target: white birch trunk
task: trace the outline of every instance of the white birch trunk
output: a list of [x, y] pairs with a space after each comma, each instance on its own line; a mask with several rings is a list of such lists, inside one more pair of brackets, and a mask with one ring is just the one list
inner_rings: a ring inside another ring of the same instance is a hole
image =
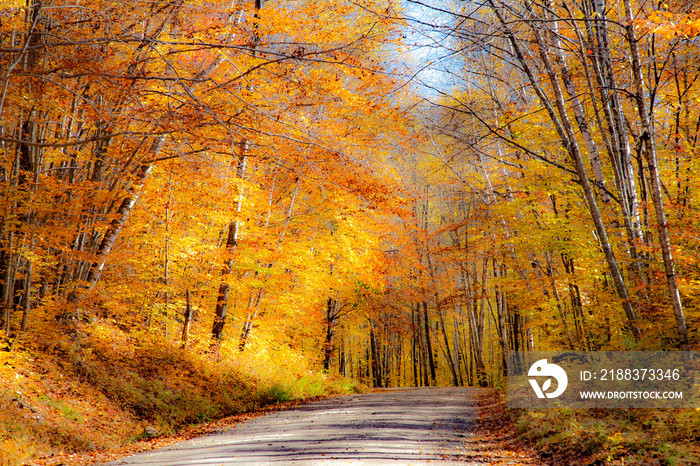
[[651, 119], [652, 109], [648, 108], [644, 94], [643, 76], [640, 56], [630, 1], [624, 0], [627, 25], [627, 37], [630, 49], [635, 89], [635, 98], [643, 131], [641, 135], [651, 183], [651, 192], [655, 210], [659, 241], [661, 247], [668, 291], [678, 332], [678, 341], [680, 349], [684, 351], [689, 351], [688, 333], [682, 305], [676, 278], [674, 263], [668, 233], [668, 227], [664, 209], [656, 150], [654, 129]]

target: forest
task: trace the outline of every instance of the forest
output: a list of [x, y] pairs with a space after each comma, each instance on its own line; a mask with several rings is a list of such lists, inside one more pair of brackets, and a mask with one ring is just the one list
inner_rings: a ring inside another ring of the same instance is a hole
[[[700, 347], [700, 192], [697, 180], [700, 167], [700, 12], [691, 0], [491, 0], [423, 2], [415, 0], [0, 0], [0, 464], [18, 464], [51, 454], [103, 450], [149, 436], [147, 427], [165, 432], [277, 401], [372, 387], [463, 385], [504, 388], [509, 351], [696, 350]], [[597, 428], [595, 449], [624, 452], [647, 443], [614, 437], [634, 425], [653, 426], [666, 445], [667, 464], [677, 464], [700, 436], [698, 410], [609, 414], [531, 413], [518, 421], [532, 436], [552, 434], [532, 426], [562, 424], [561, 435]]]

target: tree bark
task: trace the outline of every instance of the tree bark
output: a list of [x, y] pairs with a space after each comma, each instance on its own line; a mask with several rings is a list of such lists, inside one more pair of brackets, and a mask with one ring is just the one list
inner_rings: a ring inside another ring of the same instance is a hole
[[411, 307], [411, 323], [412, 337], [411, 358], [412, 362], [413, 374], [414, 386], [416, 387], [420, 386], [420, 376], [418, 367], [419, 359], [419, 350], [418, 335], [417, 337], [418, 330], [416, 313], [412, 302]]
[[561, 140], [562, 146], [567, 152], [578, 176], [597, 234], [617, 292], [627, 319], [627, 326], [634, 339], [638, 340], [641, 334], [636, 314], [631, 302], [628, 290], [610, 242], [604, 222], [588, 178], [574, 132], [569, 119], [565, 102], [557, 76], [547, 55], [541, 44], [541, 39], [537, 30], [533, 29], [540, 50], [540, 54], [549, 82], [553, 89], [555, 99], [553, 104], [540, 86], [538, 77], [531, 67], [519, 40], [510, 26], [501, 9], [494, 0], [488, 1], [512, 46], [515, 57], [521, 65], [538, 97], [545, 108]]
[[191, 321], [192, 314], [191, 299], [191, 295], [190, 290], [188, 287], [185, 294], [186, 298], [184, 313], [184, 320], [182, 333], [181, 340], [181, 346], [184, 350], [188, 339]]
[[423, 301], [423, 311], [425, 332], [426, 344], [426, 350], [427, 354], [430, 373], [430, 385], [432, 386], [436, 384], [436, 370], [430, 334], [429, 313], [427, 301]]
[[[509, 347], [508, 330], [506, 326], [507, 317], [506, 314], [507, 310], [505, 304], [505, 297], [497, 284], [495, 290], [495, 300], [498, 323], [498, 331], [499, 343], [501, 350], [502, 362], [502, 369], [504, 377], [507, 377], [508, 373], [508, 351]], [[496, 259], [492, 257], [493, 271], [494, 280], [500, 276], [500, 267]]]
[[371, 366], [373, 382], [373, 386], [380, 388], [382, 387], [382, 379], [380, 362], [379, 357], [378, 344], [372, 322], [370, 324], [370, 339], [371, 361]]
[[327, 301], [326, 310], [326, 329], [324, 345], [323, 344], [324, 352], [324, 370], [329, 371], [331, 359], [333, 354], [333, 339], [335, 332], [335, 327], [337, 323], [337, 314], [338, 302], [330, 296]]
[[[124, 198], [112, 221], [104, 234], [97, 253], [97, 258], [93, 263], [86, 279], [88, 292], [93, 289], [100, 277], [102, 271], [110, 254], [129, 215], [141, 192], [147, 178], [153, 166], [151, 163], [143, 163], [139, 167], [136, 173], [136, 180], [128, 191], [128, 196]], [[158, 156], [166, 140], [166, 136], [161, 136], [153, 143], [149, 152], [154, 158]], [[74, 295], [72, 302], [76, 302], [78, 296]]]
[[437, 307], [437, 311], [441, 330], [445, 344], [446, 354], [450, 367], [454, 385], [459, 386], [460, 385], [454, 358], [453, 359], [452, 351], [450, 347], [450, 343], [448, 337], [444, 318], [440, 304], [438, 301]]
[[655, 210], [659, 242], [661, 247], [668, 291], [672, 306], [678, 334], [678, 343], [681, 350], [686, 351], [690, 350], [687, 328], [677, 283], [673, 258], [668, 233], [668, 227], [664, 209], [656, 150], [654, 129], [651, 119], [652, 109], [648, 107], [644, 94], [643, 75], [631, 4], [629, 0], [623, 0], [627, 23], [627, 39], [630, 48], [635, 90], [635, 98], [643, 132], [640, 136], [643, 141], [651, 186], [651, 192]]
[[[227, 309], [230, 286], [227, 281], [228, 276], [232, 273], [234, 260], [234, 254], [238, 244], [240, 224], [240, 214], [242, 210], [243, 197], [243, 193], [239, 191], [235, 207], [236, 218], [229, 223], [225, 250], [226, 258], [221, 272], [222, 280], [219, 286], [215, 311], [215, 317], [212, 326], [212, 337], [216, 340], [221, 340], [223, 336], [223, 332], [227, 313]], [[241, 180], [245, 179], [247, 163], [248, 140], [243, 140], [239, 145], [239, 153], [237, 157], [237, 167], [236, 174], [237, 178]]]

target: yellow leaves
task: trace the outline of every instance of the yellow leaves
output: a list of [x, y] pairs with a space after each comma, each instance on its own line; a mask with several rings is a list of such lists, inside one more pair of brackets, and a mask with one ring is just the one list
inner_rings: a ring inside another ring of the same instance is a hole
[[[41, 163], [36, 192], [6, 188], [5, 204], [21, 206], [2, 225], [23, 239], [16, 244], [29, 244], [27, 235], [36, 232], [36, 247], [22, 257], [35, 263], [34, 284], [47, 282], [48, 292], [40, 312], [58, 313], [67, 290], [79, 290], [99, 251], [102, 240], [123, 201], [137, 199], [102, 272], [102, 278], [81, 304], [81, 309], [106, 320], [93, 328], [95, 341], [108, 341], [110, 326], [161, 331], [171, 336], [179, 328], [187, 290], [197, 314], [191, 332], [206, 342], [220, 282], [231, 285], [230, 315], [239, 318], [252, 293], [261, 292], [260, 315], [270, 334], [260, 333], [257, 346], [271, 345], [289, 329], [304, 330], [307, 348], [316, 342], [324, 300], [332, 290], [351, 297], [357, 282], [369, 283], [378, 291], [384, 286], [382, 242], [387, 230], [384, 221], [395, 213], [398, 172], [375, 168], [391, 154], [395, 135], [403, 133], [391, 78], [380, 73], [381, 40], [391, 33], [391, 26], [371, 13], [381, 2], [300, 1], [288, 3], [266, 2], [256, 18], [250, 1], [238, 12], [227, 2], [163, 2], [95, 0], [89, 10], [80, 3], [57, 0], [51, 13], [51, 34], [41, 52], [37, 73], [11, 77], [3, 115], [9, 131], [19, 131], [28, 119], [35, 125], [36, 140], [87, 141], [70, 147], [37, 150], [32, 156]], [[139, 192], [138, 167], [144, 160], [155, 160], [155, 167]], [[1, 34], [10, 38], [17, 23], [3, 19]], [[244, 152], [249, 167], [243, 176], [237, 174], [237, 160]], [[224, 248], [230, 227], [236, 226], [235, 247]], [[12, 173], [15, 152], [5, 151], [6, 173]], [[32, 228], [24, 219], [25, 211], [32, 213]], [[2, 7], [26, 5], [3, 0]], [[154, 144], [164, 134], [163, 148]], [[231, 274], [221, 277], [230, 262]]]
[[668, 40], [682, 37], [685, 38], [693, 38], [700, 35], [700, 16], [696, 13], [677, 13], [664, 10], [658, 10], [653, 12], [648, 16], [637, 21], [637, 26], [641, 27], [650, 32], [659, 34]]
[[2, 376], [0, 379], [7, 380], [11, 380], [17, 376], [16, 368], [26, 363], [27, 357], [24, 352], [10, 351], [10, 349], [15, 343], [14, 338], [7, 341], [3, 341], [2, 346], [0, 349], [0, 373]]
[[2, 10], [14, 8], [22, 8], [26, 6], [26, 2], [22, 0], [0, 0], [0, 10]]

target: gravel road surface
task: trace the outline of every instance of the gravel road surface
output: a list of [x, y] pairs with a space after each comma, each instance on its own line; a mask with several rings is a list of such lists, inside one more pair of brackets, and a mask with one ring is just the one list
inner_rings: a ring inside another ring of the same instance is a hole
[[392, 464], [396, 465], [437, 463], [480, 464], [467, 461], [464, 444], [476, 415], [474, 397], [481, 389], [452, 387], [448, 388], [425, 388], [391, 389], [369, 394], [342, 396], [303, 405], [290, 410], [271, 413], [220, 432], [187, 441], [165, 448], [106, 463], [111, 466], [124, 465], [150, 465], [167, 466], [204, 465], [364, 464]]

